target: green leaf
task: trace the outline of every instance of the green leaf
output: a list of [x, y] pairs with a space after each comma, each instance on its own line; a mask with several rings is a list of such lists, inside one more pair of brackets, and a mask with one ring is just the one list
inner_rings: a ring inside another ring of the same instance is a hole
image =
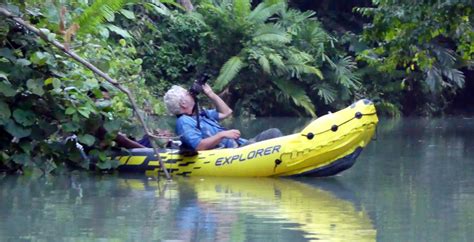
[[102, 37], [106, 39], [109, 38], [110, 33], [108, 29], [105, 27], [101, 26], [97, 29], [99, 29], [99, 33]]
[[304, 108], [312, 117], [316, 117], [315, 108], [311, 100], [307, 95], [304, 89], [291, 81], [287, 80], [287, 81], [275, 78], [276, 79], [272, 79], [273, 83], [281, 90], [284, 95], [290, 96], [295, 104]]
[[7, 81], [8, 81], [8, 77], [7, 79], [8, 74], [4, 73], [5, 72], [0, 71], [0, 78], [2, 78], [6, 80]]
[[115, 132], [119, 130], [121, 126], [121, 121], [117, 120], [110, 120], [105, 122], [104, 127], [107, 131], [107, 132], [111, 133]]
[[32, 63], [26, 59], [17, 59], [16, 64], [17, 64], [24, 67], [27, 66], [28, 66]]
[[35, 94], [39, 96], [41, 96], [44, 94], [43, 83], [45, 83], [41, 80], [37, 79], [29, 79], [27, 82], [27, 86], [30, 91]]
[[16, 90], [12, 87], [10, 83], [7, 83], [3, 81], [0, 81], [0, 93], [4, 95], [6, 97], [12, 97], [16, 95]]
[[109, 100], [101, 100], [96, 102], [96, 107], [100, 109], [104, 109], [110, 107], [112, 104], [113, 103]]
[[60, 89], [61, 87], [61, 82], [58, 78], [54, 78], [52, 84], [53, 84], [53, 88], [56, 89]]
[[76, 109], [73, 107], [68, 107], [65, 112], [65, 114], [70, 115], [74, 114], [75, 112], [76, 114]]
[[31, 63], [35, 64], [39, 66], [42, 66], [46, 64], [48, 60], [49, 56], [49, 54], [42, 52], [38, 52], [40, 51], [36, 52], [30, 57], [30, 59]]
[[287, 43], [291, 42], [291, 36], [283, 29], [281, 29], [274, 25], [265, 25], [261, 27], [255, 32], [253, 39], [256, 41], [273, 42], [275, 42]]
[[61, 85], [61, 81], [57, 78], [49, 78], [45, 80], [44, 83], [45, 86], [50, 85], [52, 85], [54, 89], [60, 89]]
[[29, 111], [26, 111], [22, 109], [15, 109], [13, 113], [13, 116], [16, 121], [24, 126], [29, 126], [35, 123], [35, 116], [36, 116], [33, 112]]
[[95, 137], [91, 135], [87, 134], [83, 135], [81, 135], [78, 137], [80, 142], [88, 146], [92, 146], [93, 145], [95, 141]]
[[107, 170], [112, 168], [112, 166], [110, 162], [106, 161], [101, 161], [103, 162], [98, 162], [97, 165], [101, 170]]
[[22, 142], [19, 144], [21, 148], [25, 153], [30, 154], [30, 153], [33, 149], [33, 147], [32, 142], [26, 141], [24, 142]]
[[271, 72], [271, 68], [269, 60], [264, 56], [261, 56], [258, 60], [259, 63], [265, 73], [270, 74]]
[[123, 37], [124, 38], [132, 38], [132, 37], [127, 30], [125, 30], [117, 26], [109, 24], [106, 25], [106, 26], [110, 31], [115, 33]]
[[249, 15], [251, 6], [251, 1], [247, 0], [235, 0], [233, 6], [233, 11], [238, 18], [244, 18]]
[[25, 165], [32, 162], [31, 161], [30, 155], [29, 155], [25, 153], [20, 153], [22, 154], [16, 154], [11, 157], [14, 162], [19, 165]]
[[135, 18], [135, 14], [131, 11], [125, 9], [121, 9], [120, 12], [122, 15], [131, 20], [134, 20]]
[[75, 131], [79, 130], [80, 126], [76, 123], [70, 122], [72, 123], [66, 123], [62, 125], [64, 131], [69, 132], [77, 132]]
[[29, 136], [31, 133], [31, 129], [26, 129], [17, 124], [12, 120], [10, 118], [7, 123], [5, 127], [5, 130], [13, 136], [19, 139]]
[[0, 51], [0, 56], [4, 57], [9, 60], [13, 62], [15, 62], [16, 58], [13, 53], [11, 49], [7, 48], [1, 48]]
[[241, 60], [239, 56], [235, 56], [231, 58], [223, 65], [223, 66], [220, 71], [220, 73], [215, 84], [215, 86], [218, 90], [222, 90], [238, 73], [243, 67], [244, 65], [243, 61]]
[[91, 113], [89, 109], [82, 107], [77, 110], [83, 117], [88, 118], [89, 118], [90, 114]]
[[285, 7], [286, 9], [286, 5], [287, 4], [283, 3], [274, 4], [270, 6], [264, 3], [261, 3], [252, 11], [251, 12], [248, 17], [247, 17], [249, 21], [257, 23], [264, 23], [266, 20], [280, 11], [284, 11]]
[[9, 106], [4, 102], [0, 100], [0, 125], [6, 124], [9, 119], [11, 115], [11, 112]]
[[123, 8], [128, 1], [124, 0], [112, 0], [114, 1], [106, 0], [95, 0], [92, 5], [85, 9], [81, 15], [77, 18], [71, 22], [76, 23], [80, 25], [79, 33], [82, 34], [94, 32], [98, 26], [102, 24], [105, 20], [109, 21], [113, 21], [114, 17], [114, 13], [118, 11]]

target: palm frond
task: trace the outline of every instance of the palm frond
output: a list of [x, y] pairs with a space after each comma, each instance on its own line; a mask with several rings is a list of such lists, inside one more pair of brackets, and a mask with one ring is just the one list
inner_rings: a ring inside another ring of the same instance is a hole
[[259, 57], [258, 62], [262, 69], [265, 73], [270, 74], [271, 72], [271, 68], [269, 60], [264, 56], [260, 56], [260, 59]]
[[292, 98], [292, 100], [296, 105], [304, 108], [312, 117], [316, 116], [315, 112], [315, 108], [311, 101], [311, 100], [307, 95], [304, 89], [291, 81], [287, 80], [287, 81], [279, 79], [280, 78], [276, 78], [272, 80], [275, 85], [281, 90], [283, 94], [288, 96]]
[[346, 56], [346, 57], [341, 58], [336, 62], [334, 62], [328, 58], [327, 60], [331, 66], [335, 73], [336, 78], [338, 82], [342, 85], [347, 88], [351, 88], [358, 89], [360, 85], [360, 77], [353, 72], [357, 69], [356, 62], [350, 56]]
[[114, 17], [114, 13], [118, 11], [124, 7], [128, 3], [134, 1], [128, 0], [96, 0], [91, 6], [84, 10], [84, 12], [77, 18], [73, 22], [78, 24], [80, 27], [78, 33], [81, 34], [89, 33], [94, 31], [98, 25], [106, 21], [106, 20], [111, 21]]
[[215, 84], [215, 86], [218, 90], [222, 90], [238, 73], [244, 66], [244, 64], [242, 60], [239, 56], [234, 56], [229, 59], [223, 66], [220, 71], [220, 73]]
[[463, 87], [465, 82], [465, 78], [464, 74], [460, 70], [453, 68], [443, 68], [442, 70], [442, 74], [449, 80], [455, 84], [458, 88], [462, 88]]
[[267, 21], [270, 17], [281, 11], [285, 11], [286, 5], [282, 3], [274, 4], [270, 6], [269, 6], [264, 3], [260, 3], [254, 10], [250, 12], [249, 16], [247, 18], [249, 21], [257, 23], [263, 23]]
[[455, 52], [453, 50], [449, 49], [439, 46], [434, 46], [433, 48], [433, 52], [434, 52], [436, 56], [438, 61], [440, 62], [441, 66], [453, 66], [456, 60]]
[[436, 92], [436, 90], [440, 87], [442, 82], [443, 82], [441, 74], [441, 72], [438, 68], [433, 66], [433, 67], [428, 69], [425, 73], [426, 73], [426, 77], [425, 81], [429, 88], [431, 92]]
[[233, 11], [237, 18], [242, 19], [248, 16], [250, 12], [251, 6], [251, 4], [249, 0], [234, 0], [233, 7]]
[[283, 59], [281, 55], [277, 54], [269, 54], [268, 57], [273, 64], [279, 69], [284, 69], [285, 67], [285, 62], [284, 64]]
[[286, 31], [281, 29], [274, 25], [265, 25], [258, 29], [257, 29], [254, 35], [253, 40], [257, 41], [270, 42], [274, 42], [287, 43], [291, 42], [291, 37]]
[[276, 4], [287, 4], [287, 1], [285, 0], [265, 0], [264, 3], [268, 6], [270, 6]]
[[298, 77], [298, 79], [301, 75], [302, 74], [313, 74], [317, 76], [321, 79], [323, 79], [324, 78], [322, 72], [317, 68], [316, 67], [305, 64], [297, 63], [286, 63], [285, 66], [288, 73], [293, 77]]
[[317, 90], [318, 96], [322, 98], [325, 104], [328, 104], [336, 100], [337, 95], [337, 91], [332, 87], [329, 85], [325, 83], [318, 85], [312, 87], [313, 90]]
[[309, 64], [313, 62], [313, 57], [304, 51], [300, 51], [294, 48], [289, 48], [283, 52], [285, 52], [287, 61], [285, 61], [285, 68], [287, 72], [291, 74], [292, 77], [300, 77], [302, 73], [309, 74], [316, 74], [319, 78], [323, 79], [323, 75], [319, 69]]

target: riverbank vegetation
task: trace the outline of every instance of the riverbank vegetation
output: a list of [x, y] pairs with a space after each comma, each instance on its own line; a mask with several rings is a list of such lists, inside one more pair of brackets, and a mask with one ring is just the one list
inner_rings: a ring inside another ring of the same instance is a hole
[[[129, 1], [125, 0], [21, 1], [3, 1], [0, 6], [41, 29], [51, 40], [56, 39], [130, 89], [146, 114], [165, 115], [161, 97], [170, 86], [176, 84], [187, 86], [199, 75], [205, 72], [212, 76], [210, 83], [233, 109], [236, 115], [245, 117], [268, 116], [315, 116], [339, 109], [360, 98], [367, 97], [375, 102], [380, 114], [390, 116], [415, 115], [443, 115], [451, 110], [466, 111], [462, 104], [473, 98], [466, 94], [473, 90], [474, 33], [473, 29], [474, 7], [471, 1], [420, 1], [415, 4], [411, 1], [302, 1], [268, 0], [264, 1], [230, 0]], [[0, 170], [11, 171], [34, 168], [47, 173], [71, 167], [89, 168], [89, 161], [76, 145], [76, 141], [83, 146], [88, 157], [96, 158], [101, 169], [116, 167], [117, 163], [107, 159], [107, 155], [115, 144], [113, 140], [119, 130], [136, 124], [125, 94], [103, 81], [95, 74], [25, 28], [0, 15]], [[96, 134], [102, 126], [108, 131], [104, 138]]]

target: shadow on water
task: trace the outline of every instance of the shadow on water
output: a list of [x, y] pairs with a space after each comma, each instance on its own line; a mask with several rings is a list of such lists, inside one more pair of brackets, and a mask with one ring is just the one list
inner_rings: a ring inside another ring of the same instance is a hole
[[81, 240], [106, 238], [121, 241], [137, 240], [226, 241], [296, 241], [319, 240], [346, 241], [375, 241], [376, 231], [366, 212], [354, 205], [355, 196], [350, 196], [350, 191], [335, 180], [319, 181], [300, 179], [248, 178], [177, 178], [173, 181], [157, 181], [152, 178], [78, 175], [71, 178], [61, 177], [51, 177], [34, 179], [23, 177], [7, 177], [1, 180], [0, 194], [2, 198], [0, 202], [0, 241], [37, 240]]

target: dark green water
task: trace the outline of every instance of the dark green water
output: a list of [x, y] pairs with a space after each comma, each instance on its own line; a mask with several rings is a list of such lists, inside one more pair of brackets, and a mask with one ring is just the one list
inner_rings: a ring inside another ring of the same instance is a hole
[[[474, 119], [448, 118], [444, 119], [406, 119], [395, 121], [385, 120], [381, 121], [377, 138], [363, 151], [356, 164], [350, 169], [335, 177], [323, 179], [309, 178], [288, 179], [226, 178], [176, 178], [171, 182], [149, 178], [132, 176], [76, 174], [70, 177], [24, 177], [0, 175], [0, 241], [306, 241], [310, 240], [329, 241], [473, 241], [474, 235]], [[244, 122], [232, 124], [248, 136], [268, 127], [276, 126], [288, 133], [303, 127], [308, 120], [296, 119], [264, 119], [253, 122]]]

